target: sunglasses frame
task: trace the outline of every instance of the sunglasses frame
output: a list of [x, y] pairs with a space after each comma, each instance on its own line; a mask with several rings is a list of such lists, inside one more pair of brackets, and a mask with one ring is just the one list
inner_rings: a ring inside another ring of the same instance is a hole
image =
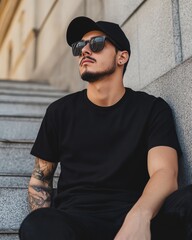
[[[89, 46], [92, 52], [98, 52], [102, 51], [105, 45], [105, 41], [107, 40], [112, 43], [115, 47], [119, 49], [119, 48], [115, 42], [108, 37], [106, 36], [95, 36], [88, 40], [81, 40], [76, 42], [71, 45], [72, 49], [73, 56], [81, 56], [82, 52], [82, 50], [89, 42]], [[96, 50], [93, 45], [94, 43], [93, 41], [98, 38], [101, 39], [102, 39], [102, 44], [100, 48], [97, 47]], [[80, 49], [80, 46], [78, 50], [77, 50], [76, 46], [78, 46], [76, 45], [80, 43], [83, 43]]]

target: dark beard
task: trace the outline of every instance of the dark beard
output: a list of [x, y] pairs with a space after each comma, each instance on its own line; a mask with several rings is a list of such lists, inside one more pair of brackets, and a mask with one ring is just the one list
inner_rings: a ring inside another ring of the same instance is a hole
[[116, 68], [115, 59], [114, 60], [113, 65], [111, 66], [112, 67], [102, 72], [98, 72], [92, 73], [94, 72], [85, 71], [84, 74], [83, 72], [81, 76], [82, 80], [89, 82], [94, 82], [101, 79], [114, 73]]

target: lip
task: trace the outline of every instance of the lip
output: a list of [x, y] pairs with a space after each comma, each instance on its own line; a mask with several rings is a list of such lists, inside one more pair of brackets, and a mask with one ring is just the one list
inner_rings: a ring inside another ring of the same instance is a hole
[[88, 63], [94, 63], [95, 61], [95, 60], [87, 58], [85, 58], [81, 60], [80, 64], [81, 66]]

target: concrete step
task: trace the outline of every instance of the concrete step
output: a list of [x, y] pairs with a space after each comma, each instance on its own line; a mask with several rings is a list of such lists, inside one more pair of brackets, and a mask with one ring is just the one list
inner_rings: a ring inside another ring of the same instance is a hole
[[37, 104], [41, 103], [42, 104], [47, 104], [47, 105], [57, 100], [59, 98], [55, 97], [51, 97], [39, 96], [27, 96], [11, 95], [0, 95], [0, 102], [3, 103], [10, 103], [14, 104], [19, 103], [25, 104], [23, 103], [29, 104], [33, 103]]
[[[4, 175], [0, 175], [0, 188], [19, 188], [24, 189], [28, 188], [28, 184], [30, 179], [30, 177], [27, 177], [15, 175], [6, 176]], [[55, 188], [57, 187], [58, 177], [59, 176], [55, 176], [53, 180], [53, 187]]]
[[41, 89], [39, 90], [31, 90], [33, 91], [26, 89], [21, 90], [16, 88], [17, 89], [8, 89], [0, 88], [0, 95], [4, 95], [19, 96], [32, 96], [41, 97], [39, 96], [44, 97], [52, 97], [59, 98], [65, 95], [66, 94], [65, 92], [55, 91], [42, 91]]
[[31, 154], [30, 156], [30, 152], [32, 145], [33, 144], [11, 143], [10, 144], [6, 143], [0, 142], [0, 175], [4, 174], [6, 175], [15, 174], [19, 175], [30, 176], [33, 168], [34, 166], [34, 158]]
[[39, 91], [56, 92], [62, 92], [61, 90], [53, 86], [46, 83], [35, 82], [31, 81], [24, 81], [6, 80], [0, 80], [0, 89], [15, 89], [22, 90], [35, 91]]
[[1, 210], [0, 233], [8, 234], [9, 233], [17, 233], [20, 225], [22, 221], [29, 212], [27, 200], [27, 189], [17, 188], [0, 188], [0, 202]]
[[18, 234], [1, 234], [0, 232], [0, 240], [19, 240]]
[[23, 188], [0, 188], [0, 199], [1, 213], [0, 230], [0, 234], [12, 234], [17, 233], [21, 223], [23, 220], [28, 214], [30, 212], [28, 204], [28, 190]]
[[[52, 102], [66, 94], [51, 86], [32, 82], [4, 81], [0, 81], [0, 207], [0, 240], [19, 240], [17, 233], [20, 225], [23, 220], [29, 212], [27, 198], [27, 190], [30, 177], [34, 167], [34, 156], [30, 155], [31, 148], [36, 137], [43, 117], [47, 107]], [[60, 164], [56, 171], [53, 183], [53, 187], [56, 188], [60, 171]]]
[[[31, 176], [32, 171], [34, 167], [34, 161], [35, 157], [29, 154], [32, 147], [32, 144], [18, 143], [9, 143], [0, 142], [0, 176], [20, 176], [27, 177]], [[60, 164], [58, 164], [58, 167], [55, 173], [56, 176], [59, 176], [60, 170]]]
[[2, 118], [1, 116], [0, 121], [0, 141], [11, 142], [29, 142], [33, 143], [35, 138], [36, 138], [42, 119], [24, 118]]
[[30, 177], [21, 177], [10, 175], [12, 176], [7, 176], [3, 175], [2, 177], [0, 174], [0, 188], [21, 188], [26, 189], [28, 186], [28, 182], [29, 184]]
[[48, 105], [46, 104], [37, 103], [39, 104], [32, 103], [30, 104], [16, 103], [18, 104], [8, 103], [1, 103], [0, 101], [0, 116], [9, 116], [26, 117], [33, 117], [39, 118], [44, 116], [46, 109]]

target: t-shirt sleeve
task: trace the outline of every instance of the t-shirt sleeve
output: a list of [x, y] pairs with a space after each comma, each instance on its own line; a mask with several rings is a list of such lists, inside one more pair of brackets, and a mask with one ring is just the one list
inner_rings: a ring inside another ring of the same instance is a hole
[[31, 150], [31, 153], [32, 155], [47, 161], [54, 162], [58, 162], [58, 138], [56, 124], [54, 121], [54, 115], [53, 111], [50, 111], [49, 106], [48, 108], [43, 119], [37, 136], [34, 144]]
[[161, 98], [157, 98], [151, 112], [150, 117], [148, 124], [147, 142], [148, 146], [148, 150], [149, 150], [154, 147], [159, 146], [168, 146], [173, 148], [177, 151], [179, 158], [181, 154], [181, 149], [177, 135], [175, 125], [174, 119], [172, 113], [172, 111], [168, 104]]

